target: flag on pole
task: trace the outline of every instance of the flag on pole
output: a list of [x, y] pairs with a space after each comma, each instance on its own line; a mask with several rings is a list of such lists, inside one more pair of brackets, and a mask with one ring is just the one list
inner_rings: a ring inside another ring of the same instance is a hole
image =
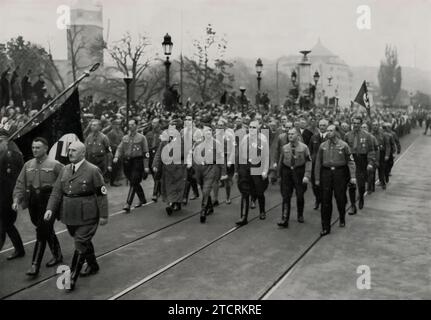
[[363, 81], [363, 82], [360, 89], [354, 101], [355, 102], [365, 107], [369, 116], [370, 116], [370, 107], [371, 109], [370, 101], [366, 84], [366, 81]]
[[67, 152], [68, 144], [77, 139], [83, 141], [83, 135], [81, 121], [79, 94], [77, 87], [72, 93], [61, 98], [58, 102], [34, 119], [30, 125], [17, 135], [14, 141], [18, 146], [22, 153], [26, 161], [32, 158], [32, 151], [31, 147], [33, 139], [37, 137], [43, 137], [48, 141], [50, 150], [50, 156], [65, 164], [68, 163]]

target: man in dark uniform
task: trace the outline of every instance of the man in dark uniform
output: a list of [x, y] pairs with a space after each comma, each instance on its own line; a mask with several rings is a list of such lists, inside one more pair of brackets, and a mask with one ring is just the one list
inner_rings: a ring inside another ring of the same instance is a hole
[[161, 193], [160, 188], [160, 178], [152, 169], [152, 162], [153, 164], [155, 154], [160, 144], [160, 136], [162, 132], [160, 125], [160, 121], [158, 118], [154, 118], [151, 124], [152, 126], [150, 131], [146, 135], [147, 143], [148, 141], [149, 155], [150, 155], [149, 160], [150, 171], [153, 177], [154, 183], [153, 191], [152, 200], [156, 202]]
[[[183, 153], [187, 156], [190, 152], [193, 146], [193, 138], [195, 133], [200, 130], [193, 123], [193, 119], [191, 115], [187, 115], [184, 120], [184, 127], [181, 131], [181, 134], [185, 149]], [[185, 187], [184, 191], [183, 202], [186, 205], [188, 202], [190, 189], [192, 189], [194, 195], [189, 200], [193, 200], [199, 197], [198, 185], [195, 177], [194, 166], [187, 168], [187, 178]]]
[[328, 121], [325, 119], [321, 119], [319, 122], [319, 132], [313, 135], [310, 140], [309, 145], [308, 145], [312, 161], [311, 179], [312, 187], [313, 192], [315, 197], [315, 203], [314, 208], [316, 211], [319, 207], [321, 202], [321, 192], [320, 187], [315, 185], [315, 166], [316, 158], [319, 148], [321, 144], [326, 138], [326, 132], [328, 125]]
[[106, 135], [100, 132], [101, 128], [101, 124], [100, 120], [92, 120], [90, 127], [91, 132], [85, 140], [85, 144], [87, 152], [86, 157], [87, 161], [97, 166], [101, 171], [104, 176], [107, 171], [112, 172], [112, 152], [109, 139]]
[[35, 138], [32, 143], [33, 159], [26, 162], [16, 182], [13, 197], [14, 198], [13, 209], [17, 212], [19, 204], [24, 209], [28, 208], [31, 220], [36, 229], [36, 242], [34, 248], [31, 268], [26, 274], [30, 276], [36, 276], [39, 272], [41, 263], [47, 242], [54, 257], [45, 266], [50, 267], [55, 266], [63, 260], [60, 245], [54, 230], [54, 225], [55, 219], [53, 218], [46, 222], [44, 220], [44, 215], [53, 186], [63, 166], [62, 164], [55, 160], [48, 159], [47, 155], [49, 144], [44, 138]]
[[204, 140], [196, 145], [193, 151], [193, 162], [191, 158], [191, 152], [188, 156], [187, 165], [190, 169], [194, 162], [195, 172], [195, 176], [197, 181], [201, 187], [202, 195], [202, 201], [200, 218], [200, 222], [203, 223], [206, 221], [206, 216], [212, 213], [213, 209], [213, 204], [211, 198], [211, 193], [214, 183], [218, 183], [219, 179], [224, 180], [227, 178], [226, 172], [226, 168], [224, 160], [223, 146], [220, 142], [213, 138], [211, 128], [207, 126], [204, 126], [203, 131]]
[[[389, 160], [391, 149], [391, 144], [389, 136], [384, 133], [380, 126], [378, 121], [374, 121], [372, 125], [372, 133], [377, 140], [378, 145], [378, 149], [379, 155], [375, 158], [379, 160], [376, 162], [378, 165], [378, 175], [380, 183], [382, 189], [386, 189], [385, 172], [385, 163]], [[372, 175], [373, 183], [375, 180], [375, 170]]]
[[322, 193], [322, 203], [321, 208], [322, 230], [321, 235], [324, 236], [330, 233], [331, 229], [332, 204], [334, 195], [339, 213], [340, 221], [339, 223], [340, 227], [345, 227], [345, 209], [347, 201], [346, 195], [348, 178], [351, 176], [350, 183], [356, 184], [355, 173], [355, 164], [348, 145], [337, 136], [335, 125], [330, 125], [327, 130], [327, 140], [320, 145], [316, 159], [315, 175], [316, 177], [316, 185], [321, 187]]
[[181, 134], [178, 130], [180, 126], [180, 120], [175, 119], [170, 122], [168, 129], [162, 134], [167, 136], [163, 139], [155, 156], [153, 163], [153, 172], [161, 172], [161, 184], [162, 198], [168, 205], [165, 210], [169, 216], [175, 211], [181, 210], [181, 205], [184, 195], [185, 183], [187, 179], [187, 155], [184, 154], [185, 147]]
[[[362, 121], [362, 117], [355, 117], [353, 120], [353, 130], [349, 132], [345, 135], [345, 141], [348, 145], [355, 161], [357, 186], [359, 194], [359, 209], [361, 210], [364, 205], [364, 200], [365, 188], [367, 177], [367, 172], [371, 172], [373, 170], [376, 157], [375, 149], [372, 137], [366, 132], [361, 129]], [[356, 214], [356, 205], [352, 205], [352, 211], [348, 213], [352, 215]], [[351, 190], [350, 187], [348, 192], [352, 192], [351, 197], [357, 194]], [[355, 199], [352, 203], [356, 203]]]
[[[113, 121], [112, 125], [112, 129], [107, 133], [107, 136], [109, 140], [112, 151], [112, 154], [115, 155], [117, 149], [122, 140], [124, 135], [121, 129], [121, 120], [118, 119]], [[117, 163], [113, 163], [112, 168], [112, 170], [110, 176], [110, 185], [115, 187], [120, 186], [121, 186], [121, 184], [116, 182], [119, 176], [121, 165], [118, 161]]]
[[311, 159], [308, 147], [303, 143], [299, 141], [298, 133], [296, 129], [292, 129], [288, 131], [289, 143], [283, 147], [278, 166], [280, 171], [281, 182], [280, 186], [283, 200], [282, 209], [282, 218], [278, 225], [282, 227], [288, 227], [291, 205], [291, 199], [294, 188], [296, 192], [297, 204], [297, 218], [299, 223], [304, 223], [303, 213], [304, 209], [304, 184], [306, 185], [310, 179], [311, 171]]
[[[108, 206], [107, 191], [102, 174], [99, 168], [85, 160], [85, 145], [79, 141], [75, 141], [69, 147], [69, 159], [71, 163], [62, 169], [56, 181], [49, 199], [45, 216], [46, 222], [53, 217], [53, 213], [59, 212], [59, 218], [67, 227], [69, 233], [74, 239], [75, 249], [71, 265], [71, 273], [70, 290], [74, 290], [75, 285], [79, 276], [88, 276], [97, 273], [99, 269], [95, 254], [94, 247], [91, 241], [97, 230], [99, 224], [106, 225], [108, 221]], [[85, 270], [81, 273], [82, 266], [86, 260], [87, 266]]]
[[11, 240], [15, 250], [13, 254], [6, 258], [9, 260], [25, 256], [25, 252], [22, 240], [18, 231], [14, 225], [17, 218], [17, 212], [12, 209], [13, 199], [13, 192], [17, 178], [24, 164], [23, 157], [15, 143], [11, 141], [8, 141], [9, 133], [1, 128], [0, 131], [0, 218], [2, 226], [0, 240], [5, 238], [5, 234], [7, 234]]
[[121, 157], [123, 161], [124, 173], [130, 184], [129, 190], [125, 207], [122, 209], [129, 214], [135, 193], [139, 196], [139, 203], [134, 207], [136, 208], [140, 207], [147, 202], [144, 192], [141, 185], [141, 181], [146, 178], [149, 172], [149, 151], [147, 141], [144, 135], [137, 132], [137, 121], [133, 119], [129, 121], [129, 127], [130, 133], [124, 136], [115, 154], [114, 163], [118, 162]]
[[236, 224], [240, 226], [247, 224], [248, 222], [249, 201], [250, 197], [255, 197], [259, 203], [260, 214], [259, 218], [263, 221], [266, 217], [265, 206], [265, 198], [264, 193], [268, 186], [269, 154], [269, 144], [265, 135], [259, 132], [260, 126], [258, 121], [251, 121], [249, 128], [249, 133], [241, 141], [238, 148], [238, 161], [236, 161], [236, 171], [238, 175], [238, 188], [241, 193], [241, 218]]
[[385, 164], [385, 178], [387, 184], [389, 182], [389, 178], [392, 168], [394, 164], [395, 153], [400, 154], [401, 150], [401, 147], [400, 142], [398, 136], [391, 128], [390, 124], [386, 122], [383, 126], [383, 130], [387, 135], [390, 140], [391, 150], [389, 154], [389, 158], [387, 162]]

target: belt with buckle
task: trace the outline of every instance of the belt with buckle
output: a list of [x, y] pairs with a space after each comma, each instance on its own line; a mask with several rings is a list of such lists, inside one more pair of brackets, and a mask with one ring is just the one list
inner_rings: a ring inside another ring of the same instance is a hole
[[62, 194], [66, 197], [71, 198], [86, 197], [95, 195], [95, 193], [93, 192], [88, 192], [88, 193], [72, 194], [68, 194], [66, 193]]

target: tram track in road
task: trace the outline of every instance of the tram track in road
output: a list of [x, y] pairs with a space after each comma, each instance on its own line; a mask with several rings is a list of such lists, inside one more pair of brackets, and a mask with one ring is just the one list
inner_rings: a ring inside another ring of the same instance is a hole
[[[186, 254], [149, 275], [118, 293], [108, 298], [107, 300], [117, 300], [122, 297], [123, 297], [134, 290], [171, 269], [177, 265], [189, 259], [195, 255], [221, 240], [239, 229], [248, 225], [244, 226], [236, 226], [230, 229], [224, 233], [194, 250]], [[266, 210], [267, 214], [281, 205], [281, 202], [277, 204]], [[260, 218], [258, 214], [257, 216], [252, 218], [248, 220], [248, 224]]]
[[[277, 278], [260, 296], [257, 300], [267, 300], [279, 287], [283, 283], [290, 277], [292, 273], [295, 268], [306, 256], [317, 244], [323, 237], [319, 235], [307, 248], [300, 253], [293, 263], [288, 266], [284, 272], [280, 274]], [[395, 161], [393, 167], [395, 167], [399, 162], [410, 150], [416, 143], [420, 137], [417, 137]], [[338, 216], [331, 224], [331, 229], [339, 220]], [[350, 205], [346, 210], [346, 212], [351, 209]], [[376, 183], [380, 182], [376, 178]], [[365, 196], [369, 195], [366, 191]]]
[[[97, 254], [97, 259], [102, 258], [126, 248], [142, 240], [150, 237], [157, 233], [175, 226], [185, 221], [192, 219], [200, 214], [200, 210], [180, 219], [144, 234], [125, 243], [98, 255]], [[39, 285], [45, 283], [58, 276], [57, 274], [53, 274], [53, 275], [45, 277], [29, 284], [19, 289], [0, 297], [0, 300], [11, 298], [16, 295], [24, 291]], [[240, 194], [235, 196], [231, 197], [231, 200], [234, 200], [240, 197]], [[218, 208], [226, 204], [226, 201], [222, 201]], [[111, 215], [121, 214], [125, 210], [122, 210]]]

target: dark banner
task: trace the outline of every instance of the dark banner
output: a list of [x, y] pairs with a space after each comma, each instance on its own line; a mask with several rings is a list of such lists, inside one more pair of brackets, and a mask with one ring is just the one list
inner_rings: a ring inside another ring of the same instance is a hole
[[49, 108], [32, 121], [32, 123], [20, 133], [14, 141], [16, 143], [23, 154], [25, 162], [33, 157], [31, 147], [33, 139], [37, 137], [43, 137], [47, 140], [51, 149], [50, 154], [54, 154], [55, 158], [62, 163], [67, 163], [67, 146], [77, 138], [83, 142], [83, 135], [81, 121], [79, 93], [77, 88], [69, 95], [67, 95], [58, 103]]

